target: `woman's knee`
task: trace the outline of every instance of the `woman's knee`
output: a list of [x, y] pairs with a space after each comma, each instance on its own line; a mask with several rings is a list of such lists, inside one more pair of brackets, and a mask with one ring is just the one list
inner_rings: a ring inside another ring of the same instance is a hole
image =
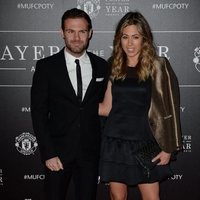
[[127, 186], [125, 184], [112, 182], [111, 184], [110, 182], [110, 195], [112, 200], [126, 200], [127, 198]]
[[157, 181], [156, 183], [146, 184], [142, 184], [138, 185], [139, 187], [140, 193], [141, 191], [142, 199], [145, 200], [157, 200], [161, 199], [159, 197], [159, 184]]

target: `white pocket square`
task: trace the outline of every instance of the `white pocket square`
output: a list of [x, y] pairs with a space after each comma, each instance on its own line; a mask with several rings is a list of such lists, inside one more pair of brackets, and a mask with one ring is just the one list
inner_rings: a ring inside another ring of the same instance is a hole
[[104, 80], [103, 76], [102, 78], [96, 78], [96, 82], [100, 82]]

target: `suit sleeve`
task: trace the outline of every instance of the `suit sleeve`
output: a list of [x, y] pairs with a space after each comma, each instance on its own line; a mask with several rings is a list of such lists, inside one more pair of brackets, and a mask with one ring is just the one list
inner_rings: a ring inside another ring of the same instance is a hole
[[55, 156], [56, 156], [54, 149], [53, 144], [50, 138], [50, 135], [48, 127], [48, 118], [49, 114], [48, 105], [48, 77], [47, 66], [45, 66], [45, 64], [43, 60], [41, 60], [37, 62], [36, 67], [35, 74], [34, 72], [31, 90], [31, 113], [33, 129], [36, 136], [38, 142], [42, 160], [44, 161]]

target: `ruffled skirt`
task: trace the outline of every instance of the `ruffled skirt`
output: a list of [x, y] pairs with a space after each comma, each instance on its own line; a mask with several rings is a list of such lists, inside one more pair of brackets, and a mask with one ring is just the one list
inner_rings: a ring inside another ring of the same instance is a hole
[[151, 171], [150, 176], [146, 176], [145, 169], [141, 165], [136, 158], [134, 153], [142, 146], [149, 141], [137, 141], [129, 140], [107, 136], [104, 136], [102, 140], [101, 154], [100, 161], [100, 169], [99, 173], [101, 182], [107, 183], [112, 182], [119, 182], [123, 183], [127, 185], [135, 185], [143, 183], [151, 183], [164, 180], [172, 176], [173, 174], [171, 169], [169, 165], [156, 165]]

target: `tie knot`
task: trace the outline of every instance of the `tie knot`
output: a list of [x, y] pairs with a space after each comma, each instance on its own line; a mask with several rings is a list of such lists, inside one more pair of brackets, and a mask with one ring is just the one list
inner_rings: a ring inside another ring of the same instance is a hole
[[75, 62], [78, 66], [79, 64], [79, 59], [75, 59]]

